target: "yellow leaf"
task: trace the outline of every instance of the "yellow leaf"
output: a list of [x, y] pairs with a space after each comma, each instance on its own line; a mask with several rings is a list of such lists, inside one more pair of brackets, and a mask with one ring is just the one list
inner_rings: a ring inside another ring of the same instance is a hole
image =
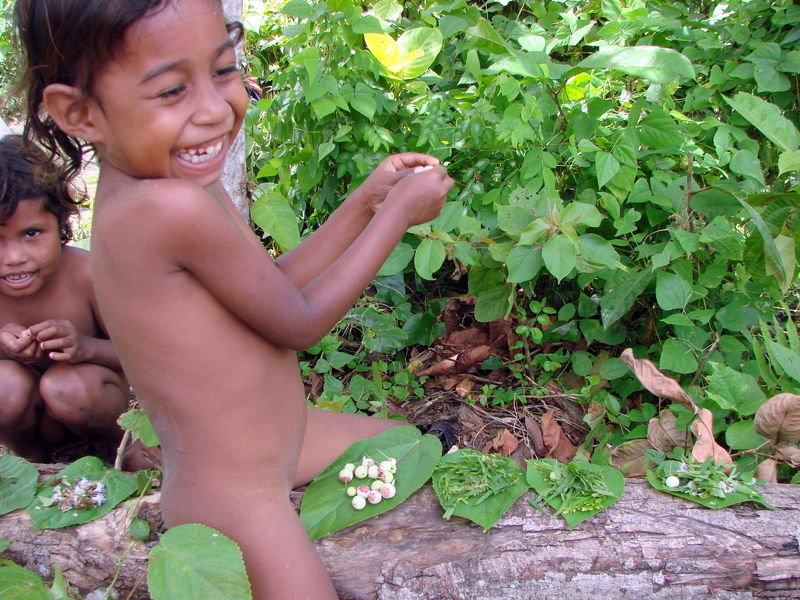
[[391, 70], [393, 65], [397, 64], [402, 59], [402, 52], [399, 46], [393, 38], [387, 34], [379, 33], [365, 33], [364, 37], [368, 48], [383, 66]]

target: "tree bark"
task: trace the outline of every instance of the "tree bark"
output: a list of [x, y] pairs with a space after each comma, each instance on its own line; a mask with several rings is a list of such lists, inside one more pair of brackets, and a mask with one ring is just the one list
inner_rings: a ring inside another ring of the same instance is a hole
[[[715, 511], [656, 491], [642, 481], [629, 481], [622, 499], [613, 506], [569, 531], [562, 519], [538, 512], [524, 497], [488, 532], [457, 516], [446, 522], [433, 491], [428, 485], [394, 510], [314, 542], [343, 600], [472, 600], [563, 599], [654, 599], [659, 600], [713, 598], [729, 600], [800, 597], [800, 485], [776, 484], [765, 486], [765, 498], [780, 511], [749, 503]], [[128, 513], [120, 507], [98, 521], [63, 530], [32, 531], [24, 510], [0, 517], [0, 536], [13, 541], [4, 555], [49, 579], [53, 564], [59, 564], [67, 580], [83, 593], [108, 586], [115, 576], [118, 598], [146, 599], [146, 556], [155, 539], [142, 544], [127, 535]], [[139, 513], [159, 530], [158, 493], [143, 500]]]
[[[244, 218], [246, 222], [250, 223], [250, 205], [248, 184], [246, 174], [245, 151], [245, 140], [244, 131], [240, 130], [229, 151], [222, 177], [222, 182], [238, 211]], [[225, 17], [228, 22], [240, 21], [242, 17], [243, 5], [242, 0], [222, 0]], [[241, 44], [237, 49], [237, 54], [241, 55]]]

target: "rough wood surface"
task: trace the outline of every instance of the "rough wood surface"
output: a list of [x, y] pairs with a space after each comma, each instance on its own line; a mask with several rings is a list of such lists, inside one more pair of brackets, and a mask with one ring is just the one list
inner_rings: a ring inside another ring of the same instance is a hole
[[[714, 511], [655, 491], [642, 481], [630, 481], [620, 502], [570, 531], [561, 519], [539, 513], [524, 497], [488, 532], [458, 517], [446, 522], [434, 494], [428, 485], [397, 509], [315, 542], [342, 599], [415, 600], [618, 599], [681, 599], [712, 598], [730, 600], [761, 598], [800, 598], [800, 485], [766, 485], [765, 498], [780, 510], [772, 511], [751, 503]], [[116, 588], [123, 599], [136, 587], [130, 598], [147, 599], [145, 582], [146, 554], [154, 539], [146, 544], [134, 541], [127, 535], [127, 512], [119, 508], [99, 521], [63, 530], [32, 531], [27, 515], [20, 510], [0, 518], [0, 536], [13, 541], [4, 555], [49, 578], [53, 564], [58, 562], [70, 583], [85, 593], [106, 586], [118, 574]], [[145, 498], [139, 513], [159, 528], [158, 494]], [[116, 561], [124, 557], [121, 568]]]

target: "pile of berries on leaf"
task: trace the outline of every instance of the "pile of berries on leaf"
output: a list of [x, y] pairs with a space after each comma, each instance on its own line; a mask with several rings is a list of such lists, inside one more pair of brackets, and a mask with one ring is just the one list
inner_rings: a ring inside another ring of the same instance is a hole
[[395, 475], [397, 462], [395, 458], [391, 458], [378, 462], [364, 455], [360, 466], [349, 463], [339, 472], [339, 480], [347, 485], [357, 480], [372, 480], [371, 484], [364, 483], [357, 485], [348, 485], [346, 492], [348, 496], [352, 498], [352, 505], [355, 510], [362, 510], [368, 502], [372, 504], [377, 504], [383, 500], [394, 497], [396, 493], [396, 484]]

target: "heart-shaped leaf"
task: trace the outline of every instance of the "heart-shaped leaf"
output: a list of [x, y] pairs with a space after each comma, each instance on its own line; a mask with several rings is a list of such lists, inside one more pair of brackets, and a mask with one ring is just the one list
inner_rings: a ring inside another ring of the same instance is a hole
[[4, 454], [0, 459], [0, 515], [28, 506], [34, 499], [38, 478], [38, 471], [33, 464], [19, 457]]

